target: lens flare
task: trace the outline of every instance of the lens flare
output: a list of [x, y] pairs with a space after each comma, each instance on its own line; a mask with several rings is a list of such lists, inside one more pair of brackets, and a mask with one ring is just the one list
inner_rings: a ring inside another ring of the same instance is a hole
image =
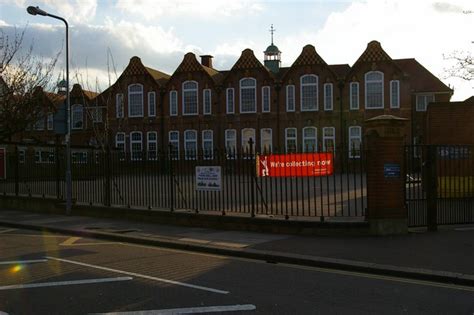
[[11, 268], [11, 272], [14, 273], [16, 273], [22, 270], [23, 268], [23, 266], [21, 265], [15, 265], [15, 266]]

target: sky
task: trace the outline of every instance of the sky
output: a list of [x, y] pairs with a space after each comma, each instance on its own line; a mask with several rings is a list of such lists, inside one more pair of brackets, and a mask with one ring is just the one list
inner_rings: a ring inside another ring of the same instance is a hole
[[[213, 65], [217, 70], [229, 70], [237, 60], [243, 50], [249, 48], [253, 50], [257, 58], [263, 62], [263, 52], [270, 43], [270, 25], [275, 27], [274, 42], [282, 52], [282, 66], [291, 66], [305, 45], [312, 44], [328, 64], [346, 64], [353, 65], [371, 40], [377, 40], [393, 59], [414, 58], [455, 90], [452, 100], [463, 100], [474, 94], [474, 83], [446, 76], [446, 71], [453, 63], [444, 57], [456, 51], [473, 54], [474, 48], [474, 0], [435, 1], [427, 0], [367, 0], [363, 1], [295, 0], [78, 0], [0, 0], [0, 28], [6, 35], [26, 28], [24, 43], [25, 49], [33, 42], [34, 54], [46, 59], [51, 58], [61, 50], [64, 54], [65, 36], [63, 23], [47, 17], [27, 15], [26, 6], [35, 5], [50, 13], [66, 18], [70, 25], [71, 83], [80, 83], [87, 89], [100, 92], [114, 82], [126, 66], [132, 56], [139, 56], [146, 66], [172, 74], [187, 52], [193, 52], [197, 55], [209, 54], [214, 56]], [[63, 71], [65, 58], [62, 54], [59, 59], [57, 69]]]

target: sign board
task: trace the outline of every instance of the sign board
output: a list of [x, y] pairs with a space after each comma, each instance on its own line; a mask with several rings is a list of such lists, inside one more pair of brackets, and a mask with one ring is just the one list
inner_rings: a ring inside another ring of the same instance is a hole
[[384, 164], [384, 177], [387, 178], [400, 178], [400, 164], [388, 163], [386, 164]]
[[0, 179], [6, 179], [6, 158], [7, 160], [6, 153], [6, 149], [4, 148], [0, 148]]
[[332, 175], [334, 170], [333, 163], [333, 153], [304, 153], [300, 154], [283, 154], [261, 155], [257, 156], [256, 167], [257, 165], [257, 176], [266, 177], [298, 177], [323, 176]]
[[221, 191], [222, 187], [221, 166], [196, 166], [195, 173], [196, 171], [196, 178], [195, 189], [198, 191]]

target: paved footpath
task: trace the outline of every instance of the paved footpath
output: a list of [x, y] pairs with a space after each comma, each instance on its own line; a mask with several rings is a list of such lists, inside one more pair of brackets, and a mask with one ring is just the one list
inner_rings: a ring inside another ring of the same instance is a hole
[[275, 263], [287, 263], [340, 269], [404, 277], [474, 286], [474, 225], [440, 227], [438, 232], [412, 231], [407, 235], [378, 237], [374, 236], [300, 236], [258, 233], [241, 231], [227, 231], [212, 229], [164, 225], [122, 220], [35, 213], [31, 212], [0, 209], [0, 225], [5, 227], [26, 228], [127, 242], [190, 250], [263, 260]]

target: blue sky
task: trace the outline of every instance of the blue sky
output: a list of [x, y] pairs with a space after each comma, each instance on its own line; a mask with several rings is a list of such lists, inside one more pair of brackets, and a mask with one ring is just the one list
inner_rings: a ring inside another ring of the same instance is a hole
[[[446, 77], [443, 70], [451, 65], [443, 56], [455, 50], [472, 52], [474, 48], [474, 13], [474, 3], [469, 0], [442, 1], [420, 0], [385, 1], [381, 0], [349, 1], [227, 0], [36, 0], [0, 0], [0, 28], [7, 33], [11, 33], [14, 27], [21, 29], [28, 25], [25, 43], [34, 42], [35, 53], [44, 58], [51, 58], [64, 44], [64, 29], [61, 23], [49, 18], [27, 15], [25, 8], [30, 5], [36, 5], [50, 13], [64, 16], [71, 24], [71, 61], [74, 81], [92, 90], [104, 90], [108, 85], [108, 73], [113, 83], [115, 76], [114, 71], [107, 71], [107, 51], [111, 51], [118, 76], [133, 55], [138, 55], [147, 66], [170, 73], [177, 67], [186, 52], [214, 55], [214, 66], [218, 69], [229, 69], [246, 47], [252, 49], [258, 58], [263, 60], [263, 51], [270, 42], [269, 28], [272, 23], [276, 29], [275, 42], [282, 52], [282, 62], [284, 66], [290, 66], [306, 44], [313, 44], [321, 56], [330, 64], [346, 63], [352, 65], [370, 40], [378, 40], [392, 58], [415, 58], [437, 76], [455, 88], [454, 100], [462, 100], [474, 94], [473, 83]], [[64, 67], [61, 57], [58, 70]]]

